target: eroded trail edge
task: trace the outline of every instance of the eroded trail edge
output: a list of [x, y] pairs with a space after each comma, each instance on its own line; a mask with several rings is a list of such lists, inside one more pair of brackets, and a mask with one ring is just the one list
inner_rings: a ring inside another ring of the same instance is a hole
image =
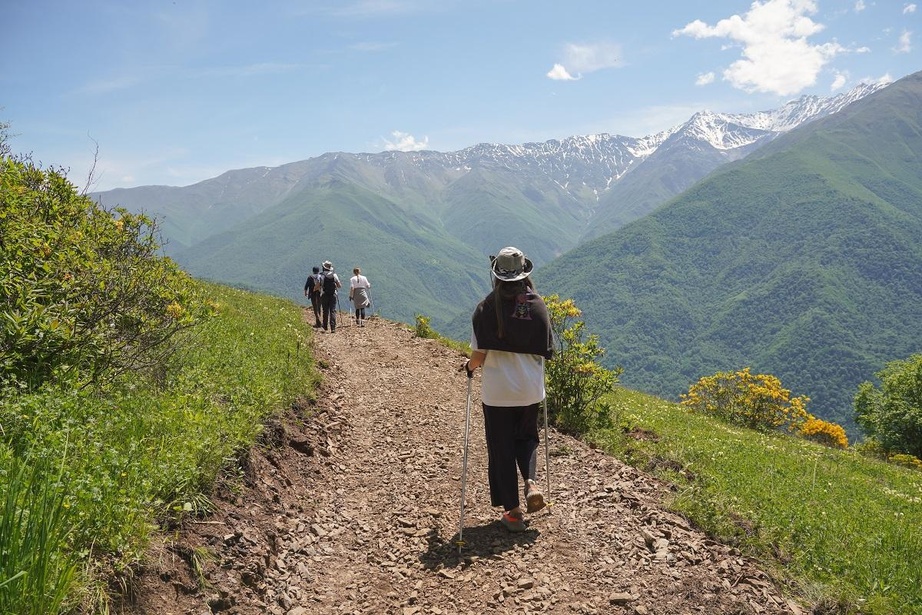
[[[209, 519], [188, 523], [181, 533], [154, 545], [130, 611], [137, 613], [208, 613], [300, 615], [319, 613], [378, 614], [534, 613], [719, 614], [801, 613], [754, 563], [726, 545], [715, 543], [661, 506], [668, 486], [582, 443], [550, 430], [552, 507], [528, 517], [529, 530], [522, 534], [509, 534], [498, 522], [500, 511], [490, 508], [478, 378], [474, 381], [463, 549], [457, 547], [467, 377], [457, 370], [464, 357], [432, 340], [416, 338], [407, 326], [374, 318], [362, 328], [343, 322], [335, 334], [317, 333], [312, 344], [325, 379], [315, 406], [292, 409], [285, 421], [269, 427], [265, 445], [252, 449], [243, 486], [229, 481], [216, 497], [217, 511]], [[544, 486], [544, 442], [539, 450], [539, 482]]]

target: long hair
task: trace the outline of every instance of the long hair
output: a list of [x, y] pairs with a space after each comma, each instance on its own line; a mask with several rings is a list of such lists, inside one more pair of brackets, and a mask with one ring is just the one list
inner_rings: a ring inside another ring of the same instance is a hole
[[504, 339], [505, 333], [505, 321], [507, 317], [507, 311], [504, 307], [506, 303], [513, 300], [519, 295], [525, 292], [535, 292], [535, 287], [529, 275], [524, 278], [516, 281], [505, 281], [494, 278], [494, 286], [493, 290], [494, 300], [494, 310], [496, 314], [497, 328], [497, 335], [499, 339]]

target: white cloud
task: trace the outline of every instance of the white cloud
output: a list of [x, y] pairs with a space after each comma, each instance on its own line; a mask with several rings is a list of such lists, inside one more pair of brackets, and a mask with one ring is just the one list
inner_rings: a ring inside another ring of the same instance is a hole
[[909, 31], [905, 31], [900, 35], [898, 43], [894, 50], [897, 53], [907, 53], [911, 52], [912, 48], [911, 37], [912, 33]]
[[562, 64], [554, 64], [553, 68], [545, 75], [552, 80], [577, 80], [579, 77], [573, 77]]
[[855, 3], [854, 9], [856, 13], [865, 10], [866, 6], [864, 0], [857, 0]]
[[578, 80], [583, 74], [609, 68], [615, 68], [623, 65], [620, 46], [612, 43], [598, 43], [594, 44], [566, 44], [563, 53], [563, 60], [556, 64], [545, 76], [555, 80]]
[[903, 14], [910, 14], [915, 12], [917, 8], [917, 5], [913, 3], [910, 3], [905, 5], [903, 10]]
[[782, 95], [791, 95], [815, 84], [819, 73], [833, 58], [848, 50], [835, 42], [812, 44], [807, 39], [822, 31], [824, 26], [813, 21], [809, 16], [817, 12], [816, 2], [812, 0], [755, 0], [747, 13], [723, 19], [711, 26], [700, 20], [696, 20], [673, 32], [673, 36], [686, 35], [697, 39], [710, 38], [727, 38], [733, 42], [733, 47], [740, 47], [742, 57], [724, 70], [723, 77], [735, 87], [750, 92], [767, 92]]
[[702, 86], [710, 84], [714, 82], [715, 78], [715, 72], [709, 72], [707, 73], [699, 74], [696, 80], [695, 84], [698, 86]]
[[399, 131], [393, 131], [390, 135], [394, 138], [394, 142], [384, 139], [384, 147], [385, 151], [420, 151], [428, 148], [428, 137], [425, 137], [421, 140], [417, 140], [413, 135]]
[[847, 71], [841, 72], [836, 71], [835, 75], [836, 75], [831, 86], [830, 90], [834, 92], [842, 88], [847, 84], [849, 75]]

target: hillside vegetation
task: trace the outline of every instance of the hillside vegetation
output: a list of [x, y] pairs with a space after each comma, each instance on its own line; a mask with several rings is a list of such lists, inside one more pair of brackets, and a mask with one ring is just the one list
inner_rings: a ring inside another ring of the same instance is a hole
[[537, 274], [539, 285], [576, 299], [609, 352], [608, 360], [625, 368], [624, 384], [674, 399], [701, 376], [748, 367], [780, 377], [795, 394], [811, 397], [810, 412], [842, 424], [856, 435], [851, 404], [859, 383], [869, 379], [889, 361], [908, 357], [922, 345], [922, 169], [922, 76], [906, 78], [835, 115], [789, 133], [743, 161], [725, 167], [652, 214], [612, 234], [576, 248]]
[[775, 432], [761, 433], [694, 414], [675, 404], [623, 388], [609, 398], [624, 431], [594, 434], [597, 442], [615, 455], [677, 484], [671, 506], [717, 537], [775, 565], [793, 587], [822, 613], [918, 613], [922, 608], [922, 498], [922, 473]]
[[60, 612], [108, 612], [110, 587], [131, 588], [133, 574], [152, 531], [170, 528], [184, 516], [208, 513], [210, 491], [221, 472], [234, 472], [240, 455], [252, 445], [269, 416], [312, 391], [316, 383], [299, 308], [290, 303], [196, 282], [159, 254], [155, 228], [142, 216], [103, 209], [81, 194], [58, 172], [6, 154], [0, 128], [0, 321], [0, 613], [45, 615]]
[[[217, 479], [232, 483], [243, 470], [247, 449], [257, 441], [265, 423], [304, 394], [310, 395], [318, 381], [307, 342], [312, 334], [294, 303], [205, 283], [198, 290], [211, 303], [211, 314], [177, 336], [177, 347], [151, 379], [132, 371], [102, 387], [79, 390], [57, 387], [29, 391], [6, 386], [0, 399], [0, 482], [6, 495], [0, 515], [0, 550], [7, 555], [0, 566], [0, 604], [4, 613], [108, 612], [122, 597], [114, 587], [130, 588], [148, 538], [156, 531], [171, 532], [183, 518], [206, 516], [211, 507], [209, 496]], [[622, 430], [594, 433], [592, 438], [606, 448], [677, 484], [673, 506], [710, 532], [773, 565], [795, 593], [825, 612], [914, 613], [922, 604], [922, 546], [916, 529], [922, 522], [922, 474], [779, 435], [759, 434], [688, 414], [675, 404], [621, 389], [606, 400]], [[191, 567], [202, 566], [210, 555], [207, 549], [187, 553]], [[7, 245], [4, 264], [17, 264]], [[370, 355], [361, 359], [376, 364], [382, 358]], [[426, 378], [417, 378], [414, 386], [426, 387]], [[420, 364], [421, 371], [445, 368]], [[11, 307], [4, 305], [5, 324]]]

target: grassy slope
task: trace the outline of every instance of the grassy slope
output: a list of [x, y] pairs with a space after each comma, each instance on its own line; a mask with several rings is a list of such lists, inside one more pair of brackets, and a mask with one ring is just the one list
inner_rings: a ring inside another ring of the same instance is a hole
[[[155, 522], [207, 508], [207, 496], [216, 477], [254, 443], [268, 417], [289, 407], [296, 398], [311, 395], [318, 379], [304, 341], [310, 333], [302, 320], [301, 309], [289, 302], [212, 285], [206, 290], [218, 306], [216, 315], [191, 333], [156, 387], [132, 377], [104, 394], [53, 391], [0, 398], [0, 493], [14, 493], [13, 499], [0, 498], [0, 527], [17, 526], [17, 510], [25, 510], [31, 526], [47, 524], [57, 514], [57, 530], [41, 534], [55, 539], [39, 541], [35, 532], [11, 535], [0, 531], [0, 551], [10, 557], [0, 558], [0, 611], [20, 613], [47, 613], [45, 599], [53, 579], [29, 592], [27, 588], [35, 583], [35, 573], [4, 584], [18, 570], [50, 569], [50, 564], [95, 556], [76, 585], [67, 584], [72, 601], [91, 605], [91, 612], [104, 612], [106, 577], [137, 561]], [[11, 471], [24, 466], [32, 470], [16, 480]], [[11, 485], [35, 485], [28, 489], [11, 489]]]
[[682, 406], [622, 388], [610, 399], [628, 433], [646, 434], [637, 440], [620, 432], [598, 436], [609, 450], [642, 468], [654, 471], [679, 485], [672, 506], [712, 534], [769, 563], [791, 582], [795, 590], [814, 602], [838, 603], [844, 612], [887, 613], [919, 613], [922, 606], [922, 473], [779, 434], [762, 434], [689, 413]]

